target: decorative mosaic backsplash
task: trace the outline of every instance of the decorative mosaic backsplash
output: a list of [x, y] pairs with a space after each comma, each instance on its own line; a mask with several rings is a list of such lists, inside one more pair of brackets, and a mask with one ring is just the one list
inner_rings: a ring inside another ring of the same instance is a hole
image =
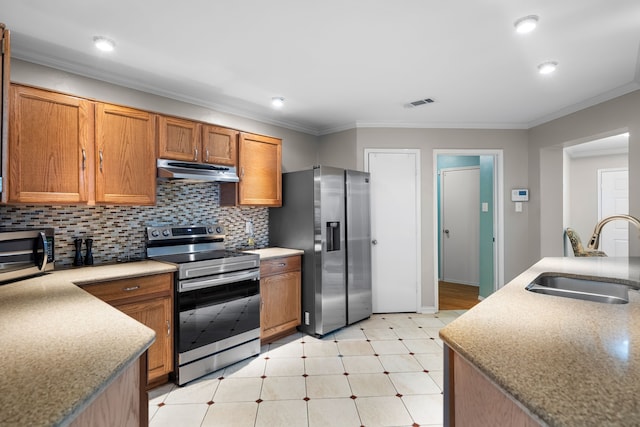
[[[36, 206], [32, 205], [0, 206], [0, 227], [6, 228], [41, 227], [53, 227], [55, 231], [55, 249], [56, 267], [72, 265], [75, 251], [74, 242], [76, 238], [93, 238], [93, 248], [94, 264], [116, 262], [145, 257], [145, 230], [146, 226], [169, 225], [187, 225], [219, 223], [226, 227], [226, 249], [234, 249], [247, 245], [249, 236], [246, 232], [246, 222], [250, 221], [253, 225], [255, 246], [268, 246], [268, 208], [260, 207], [219, 207], [219, 183], [190, 183], [179, 181], [158, 181], [156, 206]], [[86, 249], [83, 243], [83, 256]]]

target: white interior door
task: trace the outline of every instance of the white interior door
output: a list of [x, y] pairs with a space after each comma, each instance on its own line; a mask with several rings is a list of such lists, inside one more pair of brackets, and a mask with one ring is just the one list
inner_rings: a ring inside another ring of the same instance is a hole
[[480, 168], [464, 168], [462, 169], [443, 169], [441, 173], [441, 210], [442, 234], [441, 238], [442, 246], [442, 270], [443, 280], [449, 282], [479, 286], [479, 262], [480, 172]]
[[[629, 214], [628, 189], [628, 169], [603, 169], [598, 171], [599, 179], [599, 220], [615, 214]], [[600, 236], [600, 241], [599, 250], [603, 251], [609, 256], [624, 257], [628, 257], [628, 222], [620, 220], [610, 222], [604, 226]]]
[[420, 249], [419, 240], [419, 152], [415, 150], [384, 150], [378, 151], [366, 150], [365, 168], [371, 175], [371, 208], [372, 250], [372, 308], [374, 313], [403, 312], [416, 312], [420, 306], [419, 295], [420, 274], [419, 263]]

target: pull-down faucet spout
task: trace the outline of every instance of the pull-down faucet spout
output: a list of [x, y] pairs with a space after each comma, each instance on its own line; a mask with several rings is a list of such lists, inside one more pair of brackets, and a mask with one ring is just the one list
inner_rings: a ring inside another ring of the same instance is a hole
[[594, 229], [593, 235], [591, 237], [588, 246], [589, 249], [597, 249], [599, 245], [600, 236], [603, 226], [609, 222], [616, 220], [625, 220], [633, 224], [640, 230], [640, 220], [630, 215], [622, 214], [618, 214], [607, 217], [598, 222]]

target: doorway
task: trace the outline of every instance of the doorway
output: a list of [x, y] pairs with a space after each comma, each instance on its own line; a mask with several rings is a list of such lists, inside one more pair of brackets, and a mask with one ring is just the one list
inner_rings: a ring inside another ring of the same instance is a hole
[[458, 168], [446, 168], [440, 169], [440, 219], [442, 231], [440, 238], [440, 275], [443, 282], [475, 286], [479, 286], [480, 267], [479, 258], [480, 210], [480, 170], [479, 166]]
[[[601, 219], [616, 213], [628, 213], [628, 132], [614, 135], [564, 147], [563, 178], [564, 185], [562, 191], [563, 199], [567, 202], [563, 207], [563, 230], [571, 226], [580, 237], [585, 246], [596, 225]], [[599, 250], [603, 251], [609, 256], [628, 256], [628, 223], [624, 221], [614, 221], [605, 225], [601, 234]], [[564, 256], [573, 256], [570, 243], [565, 239]]]
[[365, 170], [371, 174], [371, 218], [372, 252], [372, 307], [374, 313], [405, 312], [418, 312], [421, 305], [420, 232], [420, 151], [408, 149], [365, 149]]
[[[480, 198], [473, 202], [475, 205], [473, 217], [474, 221], [480, 212], [480, 228], [475, 259], [471, 262], [479, 265], [478, 288], [478, 299], [482, 299], [492, 293], [504, 284], [504, 269], [503, 232], [504, 228], [503, 215], [503, 150], [449, 150], [439, 149], [434, 151], [434, 236], [435, 272], [434, 283], [438, 284], [443, 277], [443, 271], [441, 263], [445, 260], [445, 256], [442, 252], [442, 240], [446, 238], [445, 228], [443, 228], [440, 207], [443, 201], [440, 192], [440, 170], [445, 168], [446, 162], [440, 161], [446, 157], [456, 162], [456, 168], [462, 165], [467, 167], [475, 165], [468, 163], [464, 165], [464, 161], [474, 161], [480, 170], [481, 180], [485, 177], [488, 182], [480, 185]], [[436, 307], [440, 306], [439, 286], [435, 286]], [[471, 220], [467, 213], [467, 221]]]
[[[628, 168], [621, 168], [617, 169], [598, 169], [598, 222], [611, 215], [622, 214], [629, 214], [629, 201]], [[626, 221], [614, 221], [604, 226], [608, 229], [601, 236], [599, 249], [611, 257], [628, 257], [629, 253], [629, 238], [628, 229], [629, 223]]]

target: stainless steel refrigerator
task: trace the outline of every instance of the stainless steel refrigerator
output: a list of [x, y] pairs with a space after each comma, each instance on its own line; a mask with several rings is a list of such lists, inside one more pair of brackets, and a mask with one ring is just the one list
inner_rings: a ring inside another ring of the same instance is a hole
[[372, 311], [371, 278], [371, 255], [369, 177], [368, 173], [322, 166], [317, 166], [310, 170], [286, 173], [282, 176], [283, 205], [279, 208], [269, 208], [269, 233], [270, 245], [304, 250], [302, 269], [302, 331], [312, 335], [321, 336], [347, 325], [369, 317]]

